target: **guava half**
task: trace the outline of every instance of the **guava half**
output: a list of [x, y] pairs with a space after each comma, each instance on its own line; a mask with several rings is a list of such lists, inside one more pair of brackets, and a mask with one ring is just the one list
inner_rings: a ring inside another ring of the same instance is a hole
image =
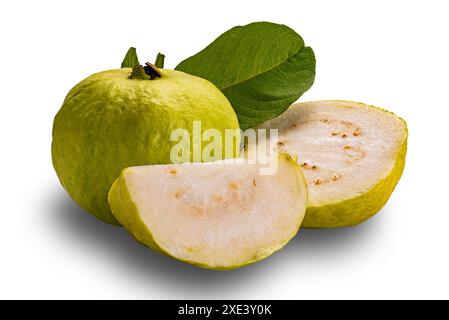
[[347, 101], [321, 101], [294, 104], [282, 115], [261, 125], [260, 128], [279, 128], [278, 148], [296, 156], [306, 178], [309, 190], [309, 199], [307, 211], [302, 226], [308, 228], [335, 228], [356, 225], [368, 219], [380, 210], [389, 198], [400, 178], [405, 164], [408, 131], [405, 121], [390, 112], [360, 103]]
[[[108, 223], [117, 224], [110, 210], [107, 198], [109, 189], [123, 168], [140, 165], [172, 163], [170, 156], [171, 150], [179, 142], [170, 140], [171, 133], [178, 129], [185, 129], [189, 133], [191, 149], [195, 142], [193, 138], [193, 121], [200, 121], [201, 134], [210, 129], [215, 129], [224, 136], [226, 129], [240, 129], [237, 117], [228, 100], [215, 86], [206, 80], [177, 71], [164, 69], [157, 70], [159, 76], [148, 79], [130, 78], [132, 71], [131, 67], [97, 73], [78, 83], [68, 94], [54, 120], [52, 150], [53, 164], [61, 183], [73, 199], [82, 207], [100, 219]], [[228, 155], [223, 151], [221, 156], [217, 153], [213, 160], [223, 159]], [[239, 144], [240, 132], [237, 130], [235, 145]], [[237, 156], [235, 151], [231, 156]], [[205, 142], [199, 142], [204, 146]]]
[[157, 165], [126, 168], [114, 183], [109, 193], [109, 202], [114, 216], [138, 241], [151, 248], [180, 260], [205, 268], [216, 269], [232, 269], [256, 262], [267, 257], [284, 246], [298, 231], [304, 216], [307, 204], [307, 187], [299, 166], [289, 155], [281, 153], [279, 157], [277, 172], [273, 175], [260, 175], [258, 164], [231, 163], [227, 160], [208, 163], [197, 163], [173, 165]]

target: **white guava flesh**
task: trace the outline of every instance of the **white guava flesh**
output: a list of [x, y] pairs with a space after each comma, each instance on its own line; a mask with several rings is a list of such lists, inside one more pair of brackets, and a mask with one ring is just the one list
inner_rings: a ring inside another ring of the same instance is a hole
[[272, 175], [259, 175], [259, 164], [237, 163], [230, 164], [231, 160], [226, 160], [208, 163], [194, 163], [132, 167], [125, 169], [113, 185], [109, 194], [110, 206], [115, 217], [137, 240], [151, 248], [183, 261], [207, 268], [216, 269], [231, 269], [261, 260], [284, 246], [298, 231], [307, 207], [307, 187], [303, 176], [297, 164], [289, 155], [281, 153], [278, 158], [278, 171]]
[[259, 126], [259, 128], [279, 128], [279, 139], [277, 145], [279, 149], [297, 157], [298, 163], [301, 167], [307, 182], [309, 191], [309, 199], [308, 208], [302, 226], [313, 228], [333, 228], [355, 225], [366, 220], [380, 210], [389, 198], [401, 175], [404, 167], [407, 143], [407, 127], [404, 121], [390, 112], [360, 103], [345, 101], [321, 101], [294, 104], [282, 115]]

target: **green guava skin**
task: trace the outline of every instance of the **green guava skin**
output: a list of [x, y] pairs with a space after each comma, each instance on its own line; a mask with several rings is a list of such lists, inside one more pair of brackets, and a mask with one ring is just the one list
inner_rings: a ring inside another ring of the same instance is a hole
[[[231, 105], [224, 95], [212, 84], [206, 80], [179, 71], [160, 69], [162, 77], [151, 80], [129, 79], [131, 68], [123, 68], [96, 73], [77, 84], [67, 95], [61, 108], [55, 117], [53, 127], [52, 155], [53, 165], [61, 183], [73, 199], [83, 208], [102, 221], [112, 224], [120, 225], [112, 214], [108, 202], [108, 192], [112, 184], [124, 168], [133, 166], [171, 163], [170, 150], [180, 141], [170, 141], [170, 134], [174, 129], [183, 128], [189, 130], [192, 144], [192, 131], [193, 121], [201, 121], [202, 132], [207, 129], [216, 129], [224, 135], [225, 129], [239, 129], [237, 117]], [[233, 158], [237, 156], [238, 148], [234, 148]], [[240, 144], [240, 135], [237, 136], [236, 145]]]

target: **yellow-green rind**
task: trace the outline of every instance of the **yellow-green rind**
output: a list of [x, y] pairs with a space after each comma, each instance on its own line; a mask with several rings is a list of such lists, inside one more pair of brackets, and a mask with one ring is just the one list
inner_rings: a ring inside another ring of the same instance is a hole
[[[389, 113], [401, 120], [405, 128], [405, 135], [403, 143], [397, 152], [395, 164], [390, 172], [380, 181], [369, 190], [357, 197], [348, 199], [343, 201], [320, 206], [308, 207], [302, 225], [303, 228], [334, 228], [349, 227], [357, 225], [365, 221], [373, 216], [382, 209], [390, 197], [402, 175], [405, 166], [408, 132], [406, 122], [389, 111], [373, 106], [368, 106]], [[365, 104], [357, 102], [362, 105], [366, 105]]]
[[[270, 256], [277, 251], [283, 248], [300, 230], [302, 219], [298, 222], [296, 231], [292, 234], [286, 242], [269, 248], [265, 248], [258, 253], [254, 259], [250, 260], [243, 264], [226, 266], [212, 266], [194, 261], [182, 259], [173, 256], [162, 246], [157, 243], [154, 238], [151, 231], [144, 223], [140, 217], [136, 203], [132, 199], [124, 176], [127, 169], [124, 169], [119, 177], [113, 184], [109, 192], [108, 200], [113, 214], [118, 222], [140, 243], [158, 252], [183, 262], [191, 264], [202, 268], [220, 271], [230, 270], [256, 263]], [[300, 187], [297, 191], [304, 190], [307, 192], [307, 185], [302, 172], [296, 160], [292, 158], [289, 154], [283, 152], [278, 154], [286, 159], [289, 163], [293, 165], [298, 175], [298, 179], [301, 183]]]
[[170, 152], [177, 141], [170, 141], [170, 133], [179, 128], [185, 128], [192, 134], [192, 121], [201, 120], [202, 132], [208, 129], [216, 129], [223, 134], [226, 129], [239, 129], [238, 120], [228, 100], [215, 86], [206, 80], [177, 71], [161, 69], [162, 77], [151, 80], [128, 79], [131, 72], [130, 67], [96, 73], [77, 84], [68, 94], [54, 120], [53, 131], [52, 154], [53, 165], [61, 183], [73, 199], [83, 208], [104, 222], [118, 224], [111, 212], [107, 199], [109, 189], [123, 168], [141, 165], [171, 163]]
[[115, 218], [126, 230], [130, 231], [136, 240], [144, 244], [157, 252], [164, 253], [164, 252], [156, 243], [150, 230], [146, 227], [139, 214], [137, 206], [131, 198], [124, 174], [125, 174], [127, 169], [124, 169], [118, 178], [114, 182], [112, 185], [108, 195], [108, 201], [112, 212]]

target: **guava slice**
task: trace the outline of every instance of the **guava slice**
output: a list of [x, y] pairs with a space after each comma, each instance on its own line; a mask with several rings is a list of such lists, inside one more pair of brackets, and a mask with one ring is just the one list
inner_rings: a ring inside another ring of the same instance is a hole
[[278, 158], [278, 171], [272, 175], [259, 175], [259, 164], [229, 163], [233, 160], [224, 160], [208, 163], [192, 163], [131, 167], [123, 170], [119, 178], [113, 184], [109, 193], [109, 202], [114, 216], [138, 241], [155, 250], [181, 260], [201, 267], [213, 269], [232, 269], [256, 262], [267, 257], [284, 246], [298, 231], [304, 216], [307, 204], [307, 188], [305, 180], [296, 162], [283, 152]]
[[405, 163], [408, 131], [405, 121], [387, 111], [360, 103], [347, 101], [320, 101], [294, 104], [282, 115], [261, 125], [260, 128], [279, 128], [278, 148], [296, 156], [305, 176], [309, 190], [309, 199], [307, 211], [302, 226], [308, 228], [334, 228], [356, 225], [368, 219], [380, 210], [389, 198], [401, 176]]

